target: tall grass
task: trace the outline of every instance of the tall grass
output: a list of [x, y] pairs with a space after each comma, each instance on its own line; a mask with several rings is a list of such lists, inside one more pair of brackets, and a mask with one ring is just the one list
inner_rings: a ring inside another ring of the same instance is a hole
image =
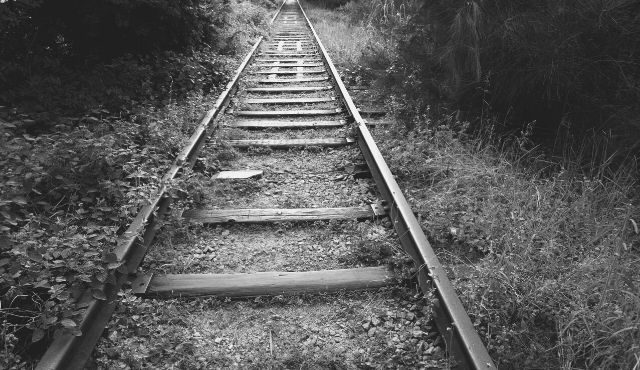
[[[580, 158], [568, 157], [561, 161], [549, 161], [544, 155], [526, 147], [527, 138], [523, 137], [509, 145], [498, 147], [490, 133], [472, 138], [450, 128], [455, 120], [450, 117], [444, 120], [428, 121], [428, 127], [409, 131], [402, 129], [384, 133], [383, 152], [414, 208], [421, 210], [422, 223], [441, 258], [455, 271], [454, 285], [492, 355], [503, 369], [542, 368], [563, 368], [630, 369], [640, 365], [640, 294], [638, 290], [640, 253], [638, 178], [637, 165], [614, 169], [605, 161], [594, 164], [592, 173], [584, 173], [579, 165], [566, 168], [565, 164], [580, 162]], [[580, 153], [575, 147], [570, 154]]]
[[347, 77], [365, 66], [369, 69], [384, 70], [394, 61], [397, 47], [396, 42], [391, 35], [383, 33], [380, 29], [368, 24], [370, 17], [356, 21], [354, 15], [358, 12], [349, 2], [337, 11], [333, 11], [320, 7], [314, 2], [305, 2], [304, 6], [315, 28], [320, 35], [321, 41], [328, 50], [333, 61], [343, 73], [343, 77]]
[[[579, 1], [571, 3], [508, 1], [428, 1], [418, 11], [413, 1], [350, 1], [335, 13], [317, 9], [315, 22], [326, 44], [333, 37], [345, 42], [332, 57], [368, 67], [377, 60], [349, 59], [353, 52], [363, 54], [365, 44], [375, 41], [376, 32], [386, 33], [390, 47], [376, 69], [387, 63], [386, 74], [401, 70], [405, 75], [395, 81], [397, 89], [385, 90], [392, 110], [412, 112], [411, 125], [397, 125], [386, 131], [376, 130], [384, 155], [420, 219], [439, 255], [452, 271], [454, 285], [487, 346], [502, 369], [547, 368], [640, 369], [640, 251], [640, 200], [638, 194], [639, 165], [620, 140], [621, 125], [603, 132], [582, 133], [587, 124], [576, 123], [576, 117], [598, 111], [589, 121], [593, 128], [618, 106], [624, 108], [616, 115], [631, 120], [637, 75], [632, 58], [637, 40], [632, 40], [628, 50], [616, 50], [626, 38], [635, 34], [630, 1]], [[493, 117], [497, 109], [510, 110], [511, 117], [521, 119], [532, 112], [545, 112], [537, 116], [559, 124], [548, 128], [554, 132], [555, 157], [540, 149], [534, 135], [537, 123], [529, 121], [505, 139], [503, 127], [511, 124]], [[480, 128], [472, 134], [456, 114], [443, 115], [429, 108], [435, 97], [457, 97], [468, 106], [482, 101], [483, 114], [474, 120]], [[627, 60], [618, 70], [596, 67], [613, 61]], [[594, 60], [596, 53], [618, 56]], [[403, 3], [413, 11], [398, 12]], [[624, 90], [632, 95], [615, 100]], [[599, 85], [602, 90], [586, 96]], [[584, 112], [575, 111], [594, 103]], [[378, 76], [387, 83], [390, 77]]]

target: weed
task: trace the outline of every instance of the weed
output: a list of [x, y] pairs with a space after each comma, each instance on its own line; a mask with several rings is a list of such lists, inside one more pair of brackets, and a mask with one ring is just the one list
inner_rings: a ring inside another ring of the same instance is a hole
[[[460, 133], [451, 130], [448, 125], [438, 125], [431, 131], [411, 130], [409, 150], [397, 151], [399, 145], [407, 149], [406, 134], [399, 132], [384, 135], [383, 152], [393, 170], [399, 169], [401, 185], [409, 189], [409, 200], [415, 208], [426, 210], [420, 219], [436, 245], [449, 246], [452, 242], [478, 253], [471, 268], [473, 277], [453, 280], [467, 309], [492, 353], [501, 365], [510, 368], [538, 366], [572, 368], [579, 367], [632, 368], [639, 350], [631, 345], [638, 337], [636, 310], [640, 309], [638, 296], [628, 283], [640, 278], [631, 266], [639, 260], [640, 237], [633, 226], [639, 210], [635, 192], [637, 173], [635, 167], [613, 168], [604, 163], [593, 167], [602, 169], [589, 174], [578, 172], [578, 166], [568, 169], [560, 165], [550, 166], [550, 160], [517, 144], [497, 148], [487, 137], [478, 137], [463, 145]], [[440, 179], [424, 187], [425, 174], [440, 173]], [[447, 264], [461, 262], [444, 254]], [[576, 163], [578, 158], [565, 158], [563, 163]]]

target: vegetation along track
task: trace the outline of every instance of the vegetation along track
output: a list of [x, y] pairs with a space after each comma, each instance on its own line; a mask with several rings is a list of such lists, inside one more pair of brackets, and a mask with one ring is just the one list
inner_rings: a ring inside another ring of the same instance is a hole
[[[59, 335], [38, 364], [38, 369], [59, 369], [80, 368], [85, 365], [115, 309], [119, 290], [130, 283], [135, 294], [150, 299], [190, 299], [195, 296], [237, 297], [276, 296], [340, 291], [342, 296], [324, 296], [329, 300], [341, 298], [351, 310], [369, 310], [373, 304], [370, 296], [346, 295], [345, 291], [386, 289], [395, 282], [393, 272], [372, 260], [367, 267], [336, 255], [344, 252], [326, 246], [333, 243], [348, 248], [357, 248], [356, 240], [364, 235], [389, 235], [383, 225], [395, 228], [395, 242], [413, 259], [418, 271], [416, 276], [424, 295], [413, 300], [432, 298], [425, 321], [433, 319], [450, 356], [444, 364], [458, 368], [490, 369], [495, 367], [370, 134], [367, 123], [362, 119], [325, 50], [297, 1], [285, 0], [273, 19], [271, 36], [258, 40], [213, 108], [205, 116], [187, 145], [163, 180], [165, 184], [179, 175], [181, 168], [194, 165], [203, 148], [212, 150], [243, 151], [243, 156], [230, 156], [229, 169], [215, 175], [207, 209], [186, 210], [182, 216], [197, 224], [223, 225], [204, 234], [199, 256], [209, 253], [205, 262], [197, 264], [187, 263], [177, 255], [180, 250], [150, 252], [150, 259], [156, 253], [166, 253], [174, 259], [169, 268], [143, 260], [170, 205], [165, 185], [142, 210], [119, 242], [103, 290], [107, 300], [87, 291], [84, 297], [87, 313], [81, 325], [83, 336]], [[284, 321], [280, 326], [297, 325], [293, 321], [315, 313], [327, 328], [341, 319], [337, 314], [322, 316], [323, 310], [340, 310], [319, 300], [311, 312], [292, 309], [275, 316]], [[214, 262], [226, 253], [249, 254], [257, 252], [267, 255], [251, 259], [256, 265], [231, 270]], [[416, 320], [410, 309], [396, 326], [414, 333], [414, 343], [433, 336], [419, 330], [430, 326]], [[211, 320], [228, 320], [239, 307], [230, 305], [225, 312], [212, 312]], [[360, 341], [340, 324], [332, 335], [346, 340]], [[363, 324], [365, 335], [371, 337], [381, 321], [375, 318]], [[249, 327], [260, 324], [260, 314], [256, 314], [242, 325]], [[289, 365], [303, 367], [305, 359], [290, 359]], [[196, 318], [189, 322], [202, 332], [204, 323]], [[390, 313], [385, 324], [393, 326], [397, 317]], [[273, 357], [273, 334], [270, 328], [268, 344]], [[394, 303], [391, 295], [378, 308]], [[283, 331], [296, 338], [295, 327]], [[296, 340], [318, 341], [306, 335]], [[257, 181], [268, 185], [251, 189]], [[238, 356], [236, 366], [245, 366]], [[217, 337], [214, 344], [220, 344], [224, 338]], [[265, 245], [276, 246], [267, 252]], [[285, 334], [275, 333], [283, 341]]]

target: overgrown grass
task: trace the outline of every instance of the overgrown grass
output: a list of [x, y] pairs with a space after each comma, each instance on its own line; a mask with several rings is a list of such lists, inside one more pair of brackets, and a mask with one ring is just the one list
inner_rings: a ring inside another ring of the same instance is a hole
[[[389, 35], [389, 39], [399, 40], [400, 48], [387, 49], [384, 61], [388, 75], [373, 76], [389, 98], [387, 107], [395, 112], [404, 112], [405, 122], [385, 131], [375, 131], [384, 155], [414, 208], [420, 212], [420, 220], [439, 256], [450, 269], [453, 282], [471, 317], [500, 368], [601, 368], [608, 369], [640, 367], [640, 294], [638, 286], [640, 274], [635, 266], [640, 262], [640, 203], [638, 197], [638, 164], [632, 157], [614, 159], [611, 149], [616, 149], [616, 138], [600, 135], [586, 140], [556, 139], [557, 156], [550, 157], [532, 142], [532, 126], [525, 127], [520, 134], [505, 139], [499, 130], [504, 123], [482, 116], [476, 118], [483, 128], [471, 135], [467, 124], [457, 119], [457, 115], [431, 111], [429, 98], [443, 95], [443, 87], [423, 70], [412, 70], [406, 45], [424, 45], [414, 55], [429, 57], [428, 40], [402, 39], [402, 35]], [[340, 64], [358, 64], [363, 72], [368, 68], [366, 57], [353, 60], [352, 55], [363, 55], [370, 36], [388, 29], [380, 16], [373, 22], [363, 2], [352, 2], [336, 10], [338, 16], [315, 9], [308, 11], [315, 20], [321, 39], [330, 39], [334, 27], [342, 30], [337, 37], [345, 42], [339, 47], [327, 42], [330, 55]], [[400, 69], [405, 75], [394, 79], [392, 73]], [[360, 9], [349, 15], [346, 9]], [[360, 17], [361, 22], [354, 22], [352, 16]], [[431, 92], [420, 97], [415, 92]], [[414, 64], [428, 59], [413, 59]], [[460, 82], [469, 76], [460, 74]]]
[[396, 41], [390, 35], [386, 35], [378, 28], [359, 22], [353, 21], [352, 14], [342, 8], [338, 11], [333, 11], [320, 7], [314, 2], [305, 1], [303, 5], [314, 27], [319, 34], [322, 42], [329, 52], [330, 56], [340, 71], [344, 79], [357, 84], [364, 78], [378, 75], [394, 62], [396, 46]]
[[[385, 133], [386, 141], [381, 141], [385, 157], [407, 191], [412, 205], [421, 211], [422, 225], [447, 265], [468, 264], [471, 272], [453, 281], [488, 347], [503, 368], [631, 368], [637, 366], [640, 350], [637, 344], [640, 337], [640, 295], [637, 289], [640, 274], [634, 266], [640, 261], [640, 237], [637, 221], [640, 210], [637, 193], [638, 170], [635, 162], [624, 168], [613, 169], [604, 162], [595, 173], [588, 174], [547, 160], [537, 152], [511, 145], [498, 148], [489, 136], [469, 138], [450, 128], [450, 122], [432, 122], [432, 129]], [[565, 158], [564, 163], [577, 163], [577, 158]]]

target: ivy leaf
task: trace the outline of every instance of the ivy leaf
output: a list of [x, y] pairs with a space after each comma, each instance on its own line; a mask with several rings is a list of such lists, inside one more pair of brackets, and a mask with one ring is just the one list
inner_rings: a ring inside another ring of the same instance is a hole
[[40, 328], [36, 328], [33, 332], [31, 340], [32, 340], [32, 344], [33, 343], [37, 342], [44, 338], [45, 334], [45, 332], [44, 330]]
[[100, 300], [106, 300], [107, 298], [105, 293], [100, 289], [93, 289], [92, 291], [92, 295], [95, 299]]
[[27, 256], [32, 260], [36, 262], [42, 262], [43, 260], [42, 255], [36, 251], [34, 251], [36, 250], [31, 248], [27, 250]]
[[117, 269], [124, 264], [124, 261], [115, 261], [117, 262], [112, 262], [108, 263], [107, 268], [108, 269], [110, 270]]
[[60, 321], [61, 325], [65, 327], [66, 328], [72, 328], [77, 326], [76, 322], [70, 319], [64, 319]]
[[111, 252], [103, 255], [103, 262], [110, 264], [113, 263], [117, 263], [118, 261], [117, 256], [115, 253]]
[[12, 198], [12, 202], [16, 204], [22, 205], [26, 205], [27, 204], [27, 200], [25, 196], [21, 195], [16, 195]]

